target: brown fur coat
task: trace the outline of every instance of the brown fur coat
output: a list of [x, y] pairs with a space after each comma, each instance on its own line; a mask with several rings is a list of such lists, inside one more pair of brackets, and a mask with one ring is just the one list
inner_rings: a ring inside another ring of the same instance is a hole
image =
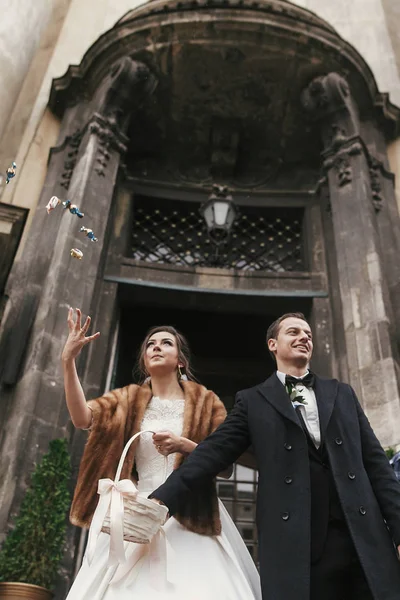
[[[146, 384], [139, 386], [134, 384], [109, 392], [88, 403], [93, 411], [93, 422], [81, 462], [70, 515], [72, 524], [88, 528], [98, 501], [97, 488], [98, 480], [102, 478], [110, 478], [114, 480], [120, 456], [127, 441], [140, 430], [142, 420], [147, 406], [152, 396], [151, 387]], [[210, 434], [224, 421], [226, 414], [225, 406], [213, 392], [194, 382], [182, 381], [185, 399], [184, 417], [182, 436], [198, 443]], [[212, 481], [199, 492], [194, 493], [189, 501], [184, 504], [180, 512], [173, 516], [186, 528], [197, 533], [207, 535], [218, 535], [221, 530], [215, 482]], [[132, 478], [137, 440], [135, 440], [128, 452], [120, 479]], [[185, 459], [183, 455], [177, 454], [175, 468], [179, 467]]]

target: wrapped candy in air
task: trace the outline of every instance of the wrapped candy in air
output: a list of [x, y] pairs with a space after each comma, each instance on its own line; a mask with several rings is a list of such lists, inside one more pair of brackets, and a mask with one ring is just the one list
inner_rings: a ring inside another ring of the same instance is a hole
[[93, 242], [97, 242], [98, 240], [99, 239], [95, 237], [93, 231], [90, 229], [83, 226], [82, 226], [80, 230], [80, 231], [85, 233], [88, 238]]
[[49, 201], [47, 205], [46, 204], [46, 209], [48, 214], [53, 210], [60, 204], [61, 204], [61, 200], [56, 196], [52, 196]]
[[16, 172], [16, 170], [17, 166], [15, 162], [13, 162], [11, 167], [9, 167], [6, 171], [6, 183], [7, 185], [14, 176], [15, 178]]
[[82, 218], [84, 217], [84, 213], [82, 213], [76, 205], [72, 204], [70, 200], [67, 200], [62, 203], [64, 207], [64, 208], [69, 210], [71, 214], [74, 214], [80, 218]]
[[82, 251], [76, 248], [72, 248], [70, 252], [70, 255], [73, 257], [79, 259], [77, 260], [82, 260], [83, 256], [83, 255]]

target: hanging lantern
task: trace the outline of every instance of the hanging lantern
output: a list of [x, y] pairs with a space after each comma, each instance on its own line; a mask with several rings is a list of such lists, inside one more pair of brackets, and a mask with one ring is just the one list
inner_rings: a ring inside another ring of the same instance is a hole
[[213, 190], [207, 202], [202, 205], [200, 210], [206, 223], [209, 235], [212, 241], [217, 244], [225, 242], [228, 238], [237, 215], [237, 209], [234, 203], [233, 198], [226, 186], [214, 185]]

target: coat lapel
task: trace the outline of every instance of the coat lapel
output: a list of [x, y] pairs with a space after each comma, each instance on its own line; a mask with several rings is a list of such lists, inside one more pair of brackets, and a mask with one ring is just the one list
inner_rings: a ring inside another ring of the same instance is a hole
[[338, 381], [333, 379], [322, 379], [316, 376], [315, 383], [315, 392], [318, 406], [321, 437], [321, 445], [325, 440], [326, 432], [334, 407], [338, 391]]
[[301, 428], [301, 426], [289, 397], [284, 386], [278, 378], [275, 372], [272, 376], [267, 379], [264, 383], [259, 386], [258, 390], [263, 396], [280, 414], [294, 423]]
[[[300, 427], [301, 427], [288, 395], [283, 385], [280, 381], [275, 373], [259, 386], [258, 390], [266, 400], [270, 402], [279, 413], [286, 418], [290, 420]], [[318, 406], [321, 436], [321, 444], [324, 441], [327, 429], [333, 410], [338, 390], [338, 384], [337, 380], [328, 380], [322, 379], [316, 376], [315, 385], [315, 392]]]

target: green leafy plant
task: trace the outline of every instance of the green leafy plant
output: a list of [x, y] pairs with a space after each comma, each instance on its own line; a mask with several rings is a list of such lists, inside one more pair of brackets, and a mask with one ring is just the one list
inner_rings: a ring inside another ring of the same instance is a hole
[[19, 515], [15, 520], [15, 525], [13, 529], [8, 535], [0, 552], [0, 582], [23, 582], [37, 585], [50, 589], [54, 583], [63, 554], [67, 521], [67, 513], [70, 502], [70, 495], [68, 487], [71, 472], [70, 459], [67, 447], [67, 439], [57, 439], [50, 442], [48, 453], [44, 455], [40, 463], [36, 467], [32, 475], [31, 485], [26, 494], [22, 503]]
[[391, 447], [388, 447], [385, 451], [388, 459], [390, 460], [396, 453], [396, 452], [395, 448]]

